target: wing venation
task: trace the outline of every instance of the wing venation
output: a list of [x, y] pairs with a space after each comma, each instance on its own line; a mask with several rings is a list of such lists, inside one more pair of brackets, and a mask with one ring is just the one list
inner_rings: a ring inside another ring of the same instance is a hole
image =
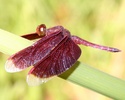
[[[44, 83], [44, 79], [46, 82], [48, 78], [49, 80], [51, 77], [59, 75], [70, 68], [77, 60], [80, 56], [81, 52], [80, 48], [69, 38], [67, 38], [61, 42], [58, 46], [51, 51], [51, 54], [46, 57], [36, 64], [34, 66], [30, 71], [28, 74], [28, 76], [27, 81], [30, 86], [30, 84], [32, 85], [36, 85], [36, 81], [35, 81], [36, 79], [39, 80], [37, 84], [39, 84]], [[33, 76], [37, 78], [31, 79], [32, 77], [29, 76]], [[28, 81], [31, 80], [33, 81]]]
[[22, 50], [11, 56], [10, 56], [5, 65], [5, 67], [6, 71], [11, 72], [17, 72], [23, 70], [28, 67], [33, 65], [41, 60], [50, 53], [53, 48], [55, 48], [55, 46], [59, 43], [61, 42], [64, 37], [62, 34], [63, 33], [54, 33], [56, 34], [51, 34], [45, 37], [44, 37], [38, 41], [36, 42], [32, 45]]

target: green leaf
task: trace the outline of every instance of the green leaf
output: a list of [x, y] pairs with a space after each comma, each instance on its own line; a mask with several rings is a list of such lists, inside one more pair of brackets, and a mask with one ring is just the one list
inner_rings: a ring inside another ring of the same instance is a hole
[[[78, 62], [67, 71], [58, 77], [64, 78], [62, 79], [68, 80], [81, 86], [88, 88], [97, 92], [104, 95], [114, 99], [121, 100], [125, 100], [125, 81], [112, 76], [105, 73], [89, 66], [79, 62]], [[30, 45], [34, 43], [33, 42], [23, 38], [19, 36], [17, 36], [11, 33], [7, 32], [3, 30], [0, 30], [0, 51], [6, 54], [11, 55], [15, 53], [24, 48], [25, 48]]]

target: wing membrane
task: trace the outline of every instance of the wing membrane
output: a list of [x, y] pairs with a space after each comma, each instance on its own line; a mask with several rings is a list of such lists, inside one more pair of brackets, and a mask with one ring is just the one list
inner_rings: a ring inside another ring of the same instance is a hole
[[38, 62], [44, 58], [44, 57], [48, 55], [53, 48], [55, 48], [55, 46], [63, 40], [64, 36], [63, 37], [62, 33], [54, 33], [56, 34], [51, 34], [45, 37], [44, 37], [38, 41], [33, 44], [33, 45], [26, 48], [11, 56], [10, 57], [7, 61], [5, 65], [5, 67], [6, 71], [11, 72], [17, 72], [22, 70]]
[[61, 42], [56, 48], [54, 48], [50, 55], [47, 56], [47, 57], [43, 59], [35, 65], [34, 66], [30, 71], [28, 74], [27, 79], [28, 84], [31, 85], [38, 85], [44, 82], [45, 82], [52, 77], [60, 74], [67, 70], [76, 62], [79, 57], [81, 53], [81, 51], [79, 47], [69, 38], [67, 38]]

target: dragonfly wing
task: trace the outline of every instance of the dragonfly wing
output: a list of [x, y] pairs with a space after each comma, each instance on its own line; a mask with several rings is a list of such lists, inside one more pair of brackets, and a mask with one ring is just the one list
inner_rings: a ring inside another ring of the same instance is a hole
[[32, 86], [37, 85], [38, 85], [45, 82], [51, 78], [51, 77], [59, 75], [69, 69], [77, 60], [80, 56], [81, 52], [80, 48], [69, 38], [66, 38], [68, 39], [64, 39], [60, 44], [59, 43], [57, 47], [55, 47], [47, 57], [43, 59], [39, 62], [33, 66], [33, 67], [28, 74], [27, 79], [28, 84]]
[[33, 45], [26, 48], [22, 50], [11, 56], [10, 56], [5, 65], [5, 67], [6, 71], [11, 72], [17, 72], [23, 70], [28, 67], [32, 65], [33, 65], [41, 60], [50, 53], [50, 51], [65, 37], [60, 33], [55, 33], [44, 37], [38, 41], [33, 44]]

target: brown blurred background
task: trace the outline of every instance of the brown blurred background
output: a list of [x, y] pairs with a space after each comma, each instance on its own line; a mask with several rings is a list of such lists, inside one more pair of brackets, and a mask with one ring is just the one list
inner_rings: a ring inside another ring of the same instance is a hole
[[[82, 54], [79, 60], [80, 61], [103, 71], [107, 73], [122, 79], [125, 79], [125, 63], [124, 65], [125, 53], [125, 0], [96, 0], [92, 1], [88, 0], [75, 0], [77, 1], [69, 0], [10, 0], [0, 0], [0, 28], [11, 32], [18, 35], [21, 35], [29, 33], [34, 32], [37, 26], [42, 23], [46, 24], [47, 27], [53, 27], [51, 26], [61, 25], [68, 29], [73, 34], [92, 42], [109, 46], [116, 47], [123, 51], [120, 53], [115, 53], [115, 54], [95, 49], [82, 46], [80, 46], [82, 50]], [[4, 68], [5, 61], [10, 56], [0, 53], [0, 100], [111, 100], [111, 99], [102, 95], [92, 91], [64, 80], [57, 77], [42, 85], [34, 87], [29, 87], [25, 81], [28, 70], [17, 73], [7, 73]]]

